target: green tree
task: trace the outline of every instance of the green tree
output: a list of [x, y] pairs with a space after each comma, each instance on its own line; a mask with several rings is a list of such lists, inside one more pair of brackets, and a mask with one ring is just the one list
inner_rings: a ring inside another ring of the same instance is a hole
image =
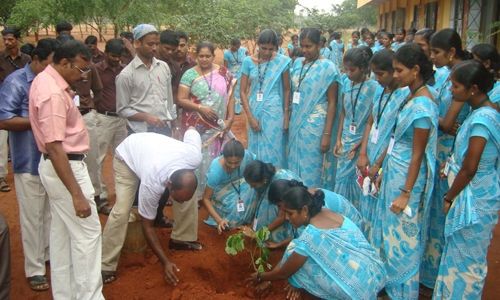
[[346, 0], [340, 4], [332, 5], [330, 12], [324, 13], [315, 9], [311, 10], [306, 9], [308, 16], [304, 20], [302, 25], [309, 27], [318, 27], [324, 31], [329, 30], [339, 30], [344, 29], [375, 26], [377, 19], [377, 14], [376, 7], [368, 5], [357, 9], [357, 0]]

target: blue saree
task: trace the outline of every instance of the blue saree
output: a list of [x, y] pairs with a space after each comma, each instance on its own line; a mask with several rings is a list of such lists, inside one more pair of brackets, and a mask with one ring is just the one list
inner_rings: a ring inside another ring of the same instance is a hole
[[242, 63], [248, 51], [245, 47], [241, 47], [235, 52], [233, 52], [229, 49], [224, 50], [223, 57], [227, 64], [228, 69], [237, 81], [234, 87], [233, 96], [235, 100], [235, 113], [239, 114], [241, 112], [240, 89], [240, 85], [241, 69]]
[[[444, 245], [444, 226], [446, 217], [443, 211], [443, 197], [449, 188], [447, 179], [440, 176], [440, 166], [445, 163], [452, 149], [455, 137], [438, 130], [437, 143], [437, 153], [435, 181], [430, 206], [430, 212], [429, 221], [427, 225], [428, 233], [425, 251], [422, 261], [420, 273], [420, 279], [421, 283], [429, 288], [433, 288], [437, 277], [441, 253]], [[439, 105], [439, 117], [444, 119], [453, 101], [453, 97], [450, 90], [451, 86], [451, 81], [449, 77], [449, 72], [443, 71], [439, 79], [434, 86], [437, 94], [436, 100]], [[464, 121], [470, 111], [470, 105], [464, 104], [456, 120], [460, 125]], [[440, 69], [449, 70], [446, 66]], [[441, 79], [447, 75], [444, 81]]]
[[[257, 230], [272, 223], [277, 217], [279, 212], [279, 207], [270, 203], [268, 199], [269, 186], [274, 180], [283, 179], [292, 180], [292, 179], [300, 181], [300, 179], [297, 175], [290, 171], [285, 169], [277, 169], [276, 173], [266, 187], [261, 191], [257, 191], [256, 208], [255, 218], [256, 224], [255, 230]], [[287, 220], [285, 223], [272, 231], [270, 239], [275, 242], [280, 242], [290, 237], [293, 237], [293, 229], [291, 225]]]
[[303, 266], [288, 279], [289, 283], [294, 287], [304, 289], [309, 293], [322, 299], [376, 299], [378, 292], [383, 288], [385, 280], [385, 273], [382, 262], [373, 248], [366, 240], [358, 227], [345, 216], [342, 226], [334, 229], [321, 229], [309, 224], [298, 238], [294, 239], [287, 247], [281, 262], [282, 265], [293, 252], [308, 258]]
[[[288, 168], [300, 177], [307, 186], [321, 187], [325, 187], [324, 175], [335, 172], [332, 167], [326, 168], [327, 162], [333, 160], [333, 157], [325, 157], [333, 155], [331, 150], [324, 154], [320, 150], [320, 146], [323, 135], [327, 114], [328, 99], [327, 98], [327, 91], [331, 84], [338, 81], [339, 75], [338, 70], [332, 62], [326, 59], [319, 59], [312, 64], [309, 63], [303, 66], [304, 58], [297, 58], [294, 63], [290, 71], [292, 82], [292, 91], [300, 91], [300, 103], [292, 103], [292, 113], [290, 123], [288, 142]], [[301, 72], [303, 79], [299, 85], [299, 79]], [[334, 138], [331, 142], [331, 148], [334, 148]], [[304, 78], [305, 70], [309, 70]]]
[[[382, 218], [382, 236], [383, 244], [381, 250], [381, 258], [385, 263], [387, 274], [387, 280], [386, 291], [391, 299], [418, 299], [419, 293], [419, 270], [425, 243], [426, 232], [425, 221], [428, 217], [430, 200], [434, 182], [436, 155], [436, 146], [438, 119], [438, 107], [432, 100], [426, 97], [416, 97], [407, 102], [399, 113], [397, 119], [394, 134], [395, 143], [391, 154], [387, 155], [383, 170], [383, 175], [380, 198], [384, 206]], [[401, 194], [400, 188], [404, 186], [406, 180], [413, 151], [413, 137], [414, 129], [418, 122], [423, 120], [427, 121], [430, 126], [429, 138], [425, 150], [425, 155], [419, 169], [419, 173], [409, 198], [408, 205], [412, 211], [411, 218], [403, 213], [395, 214], [389, 208], [394, 200]]]
[[493, 88], [488, 94], [490, 101], [498, 105], [500, 105], [500, 81], [496, 80]]
[[[248, 163], [250, 163], [256, 156], [245, 150], [245, 155], [238, 170], [235, 170], [230, 174], [225, 171], [220, 162], [222, 155], [213, 160], [206, 175], [207, 186], [213, 190], [213, 194], [211, 200], [214, 208], [220, 216], [228, 221], [230, 227], [234, 228], [241, 225], [250, 224], [255, 213], [256, 208], [255, 197], [255, 192], [243, 178], [243, 171]], [[211, 226], [217, 226], [217, 222], [210, 216], [204, 222]], [[240, 198], [244, 204], [244, 211], [238, 213], [237, 204]]]
[[[403, 88], [397, 89], [390, 93], [384, 93], [384, 88], [379, 86], [373, 100], [373, 105], [372, 114], [373, 122], [368, 139], [367, 148], [367, 154], [370, 167], [381, 157], [388, 147], [392, 130], [395, 125], [397, 113], [400, 106], [409, 95], [409, 88]], [[362, 228], [366, 237], [378, 252], [382, 243], [382, 232], [381, 217], [386, 208], [383, 201], [380, 199], [379, 194], [373, 195], [361, 195], [360, 212], [363, 218], [364, 224]]]
[[[348, 199], [359, 211], [360, 205], [361, 188], [356, 184], [356, 162], [359, 156], [359, 146], [355, 153], [353, 159], [349, 159], [348, 155], [350, 151], [361, 143], [362, 138], [367, 122], [369, 115], [372, 110], [373, 99], [377, 88], [379, 85], [375, 80], [366, 80], [353, 86], [351, 81], [343, 86], [343, 102], [344, 120], [342, 128], [341, 143], [342, 141], [342, 149], [341, 154], [337, 161], [337, 168], [335, 176], [335, 184], [334, 191]], [[351, 132], [350, 128], [354, 123], [356, 127], [356, 132]], [[355, 109], [352, 108], [356, 102]]]
[[332, 211], [342, 215], [346, 217], [352, 221], [360, 228], [362, 228], [363, 222], [361, 215], [357, 209], [344, 197], [338, 194], [326, 189], [321, 189], [325, 195], [325, 200], [324, 198], [325, 203], [324, 207], [325, 207]]
[[257, 94], [259, 91], [259, 85], [258, 72], [259, 66], [253, 62], [251, 57], [246, 57], [243, 62], [242, 71], [242, 75], [248, 76], [250, 84], [249, 103], [250, 109], [253, 115], [260, 123], [261, 131], [256, 133], [248, 125], [248, 150], [255, 154], [258, 159], [267, 162], [271, 162], [277, 167], [286, 167], [285, 148], [285, 137], [283, 129], [284, 105], [282, 78], [284, 72], [288, 71], [291, 59], [282, 55], [276, 55], [273, 59], [267, 62], [261, 64], [261, 76], [263, 76], [262, 90], [263, 94], [263, 101], [257, 101]]
[[487, 140], [475, 175], [469, 183], [455, 199], [446, 217], [445, 232], [445, 245], [443, 250], [433, 297], [435, 299], [481, 299], [482, 292], [487, 272], [487, 252], [492, 236], [492, 232], [498, 220], [498, 212], [500, 208], [500, 180], [498, 171], [496, 167], [499, 159], [500, 149], [500, 114], [490, 107], [482, 107], [472, 112], [460, 128], [458, 134], [450, 170], [450, 173], [456, 176], [462, 165], [467, 153], [470, 137], [479, 136]]

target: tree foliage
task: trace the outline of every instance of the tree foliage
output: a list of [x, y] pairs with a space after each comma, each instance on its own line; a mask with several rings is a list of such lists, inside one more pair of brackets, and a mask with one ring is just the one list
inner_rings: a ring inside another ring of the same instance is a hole
[[105, 25], [112, 24], [116, 35], [125, 28], [129, 28], [139, 23], [151, 23], [161, 28], [179, 29], [188, 32], [194, 41], [203, 40], [209, 40], [222, 46], [227, 46], [231, 38], [236, 37], [247, 39], [253, 39], [262, 28], [272, 28], [280, 32], [293, 28], [294, 12], [298, 0], [188, 0], [184, 1], [168, 0], [85, 0], [18, 0], [13, 2], [12, 13], [7, 14], [8, 23], [17, 25], [26, 31], [37, 31], [41, 28], [56, 24], [59, 20], [66, 20], [78, 24], [85, 24], [94, 28], [100, 33]]
[[334, 4], [329, 12], [321, 12], [316, 9], [311, 9], [313, 10], [306, 9], [308, 16], [303, 19], [303, 27], [316, 27], [322, 29], [323, 31], [332, 30], [337, 30], [361, 27], [369, 27], [375, 25], [377, 20], [377, 11], [375, 6], [369, 6], [371, 5], [364, 6], [358, 9], [356, 0], [346, 0], [340, 4]]

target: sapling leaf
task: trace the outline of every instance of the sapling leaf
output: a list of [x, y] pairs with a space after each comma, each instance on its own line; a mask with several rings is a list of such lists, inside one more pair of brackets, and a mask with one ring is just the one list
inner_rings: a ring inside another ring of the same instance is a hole
[[263, 265], [259, 265], [257, 271], [258, 273], [262, 273], [265, 272], [264, 266]]

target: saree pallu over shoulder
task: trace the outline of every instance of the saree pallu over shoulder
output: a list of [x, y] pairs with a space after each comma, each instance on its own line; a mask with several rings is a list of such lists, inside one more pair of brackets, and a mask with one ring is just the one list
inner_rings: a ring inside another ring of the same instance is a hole
[[[474, 177], [470, 182], [455, 199], [447, 215], [445, 229], [446, 238], [455, 232], [465, 227], [484, 222], [488, 219], [490, 224], [492, 222], [496, 223], [498, 218], [497, 214], [500, 207], [500, 185], [499, 187], [500, 180], [498, 172], [496, 168], [499, 158], [498, 151], [496, 156], [487, 157], [486, 155], [482, 155], [477, 171]], [[500, 153], [500, 114], [494, 109], [488, 107], [484, 107], [473, 111], [461, 127], [457, 135], [457, 139], [454, 154], [454, 162], [451, 166], [451, 172], [456, 175], [461, 168], [467, 152], [472, 127], [478, 124], [483, 125], [490, 133], [491, 141]]]
[[[245, 155], [240, 166], [240, 171], [234, 170], [230, 175], [225, 171], [217, 158], [213, 160], [207, 173], [207, 185], [213, 190], [213, 194], [211, 200], [214, 208], [220, 216], [228, 221], [230, 227], [234, 228], [241, 225], [250, 224], [255, 213], [256, 206], [255, 199], [255, 190], [251, 188], [249, 184], [244, 179], [242, 170], [244, 170], [247, 164], [253, 160], [255, 155], [245, 150]], [[204, 223], [213, 226], [217, 225], [214, 219], [210, 216]], [[238, 211], [237, 204], [240, 198], [244, 205], [244, 211]]]
[[[255, 218], [257, 222], [256, 230], [268, 225], [277, 218], [279, 211], [279, 207], [270, 203], [268, 199], [269, 185], [275, 180], [281, 179], [292, 180], [292, 179], [300, 181], [301, 179], [295, 174], [289, 170], [283, 169], [278, 169], [266, 189], [257, 195], [256, 206], [256, 211]], [[270, 239], [275, 242], [280, 242], [290, 237], [293, 237], [293, 229], [291, 225], [287, 220], [282, 225], [272, 231]]]
[[[382, 219], [383, 245], [380, 255], [385, 262], [388, 277], [386, 289], [392, 299], [413, 299], [418, 297], [418, 273], [425, 244], [427, 233], [426, 225], [428, 221], [430, 201], [434, 183], [438, 113], [438, 106], [428, 97], [417, 97], [407, 102], [398, 115], [394, 133], [395, 144], [384, 165], [384, 174], [380, 197], [385, 206]], [[425, 156], [419, 168], [419, 174], [412, 190], [408, 204], [412, 211], [412, 216], [410, 217], [402, 213], [397, 215], [390, 211], [389, 206], [400, 193], [399, 188], [404, 186], [407, 176], [412, 153], [413, 141], [412, 128], [414, 121], [427, 117], [431, 123], [430, 131], [425, 151]]]
[[362, 229], [363, 225], [363, 220], [361, 215], [359, 211], [343, 196], [329, 190], [325, 189], [321, 189], [325, 195], [325, 200], [324, 198], [325, 203], [324, 207], [325, 207], [332, 211], [342, 215], [353, 221], [355, 225]]
[[[267, 68], [266, 77], [263, 81], [262, 92], [264, 96], [264, 101], [256, 101], [256, 95], [250, 95], [249, 100], [251, 109], [254, 114], [258, 114], [264, 108], [265, 100], [274, 88], [276, 84], [279, 84], [279, 94], [282, 99], [283, 93], [281, 82], [277, 82], [282, 79], [281, 74], [289, 70], [291, 60], [289, 57], [281, 55], [276, 55], [273, 59], [267, 62], [262, 64], [262, 73], [266, 67], [263, 65], [268, 64]], [[257, 87], [258, 83], [258, 74], [254, 70], [251, 74], [247, 74], [251, 81], [251, 85]], [[244, 63], [249, 64], [254, 64], [253, 59], [249, 56], [245, 58]], [[257, 92], [257, 89], [252, 88], [252, 92], [253, 91]]]
[[341, 228], [329, 229], [319, 229], [309, 224], [298, 238], [294, 239], [288, 246], [281, 263], [284, 263], [293, 252], [307, 257], [305, 264], [289, 278], [289, 283], [298, 288], [303, 288], [313, 295], [322, 299], [376, 299], [378, 292], [383, 288], [385, 281], [385, 272], [383, 264], [373, 248], [366, 240], [360, 230], [348, 218], [344, 218], [344, 224]]
[[[294, 172], [302, 178], [307, 186], [324, 187], [324, 175], [330, 172], [334, 172], [333, 168], [324, 169], [325, 155], [332, 155], [331, 151], [325, 154], [320, 152], [320, 145], [327, 116], [327, 111], [328, 103], [327, 92], [331, 84], [339, 81], [339, 72], [335, 65], [327, 59], [320, 59], [306, 65], [303, 65], [304, 58], [300, 58], [295, 61], [291, 70], [292, 92], [300, 91], [300, 102], [292, 104], [292, 112], [289, 131], [288, 142], [288, 168]], [[302, 80], [299, 87], [299, 82], [302, 75]]]

